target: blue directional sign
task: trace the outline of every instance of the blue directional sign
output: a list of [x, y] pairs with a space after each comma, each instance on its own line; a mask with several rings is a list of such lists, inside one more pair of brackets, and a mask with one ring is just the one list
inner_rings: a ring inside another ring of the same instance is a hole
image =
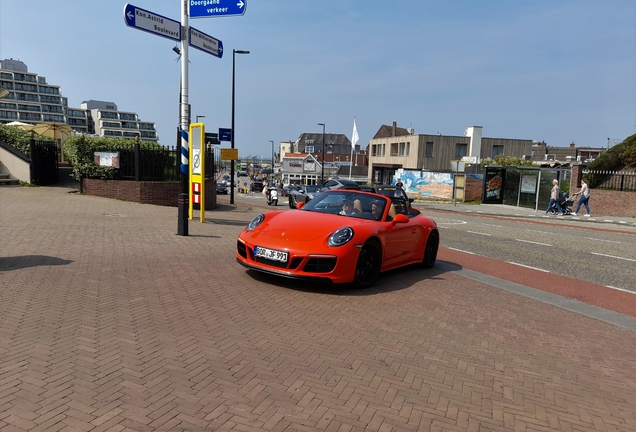
[[126, 3], [124, 9], [124, 19], [127, 26], [131, 27], [173, 40], [179, 42], [181, 41], [181, 23], [163, 16]]
[[221, 41], [191, 27], [190, 26], [189, 39], [189, 45], [200, 50], [218, 57], [221, 58], [223, 53], [223, 45]]
[[244, 15], [247, 6], [246, 4], [247, 0], [190, 0], [188, 1], [190, 8], [190, 18], [213, 17]]
[[220, 141], [231, 141], [231, 134], [232, 130], [228, 128], [219, 128], [218, 136]]

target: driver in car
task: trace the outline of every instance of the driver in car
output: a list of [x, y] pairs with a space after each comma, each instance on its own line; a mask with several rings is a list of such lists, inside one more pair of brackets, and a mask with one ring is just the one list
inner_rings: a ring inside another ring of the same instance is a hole
[[345, 198], [342, 203], [342, 209], [339, 213], [339, 214], [344, 215], [351, 215], [357, 213], [355, 209], [354, 210], [354, 205], [353, 201], [349, 198]]

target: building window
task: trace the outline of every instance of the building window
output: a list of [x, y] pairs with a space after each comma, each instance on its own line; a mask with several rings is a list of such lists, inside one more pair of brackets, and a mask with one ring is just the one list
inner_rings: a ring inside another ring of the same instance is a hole
[[467, 156], [467, 150], [468, 144], [456, 143], [455, 154], [455, 159], [460, 159], [465, 156]]
[[426, 143], [425, 156], [428, 158], [432, 158], [433, 156], [433, 146], [434, 148], [433, 142], [428, 142]]
[[502, 145], [493, 145], [492, 152], [492, 159], [494, 159], [499, 155], [503, 155], [504, 151], [504, 146]]
[[399, 146], [399, 156], [408, 156], [410, 152], [410, 142], [406, 142], [408, 143], [400, 143]]
[[390, 146], [390, 156], [398, 156], [398, 143], [391, 143]]
[[312, 145], [310, 146], [305, 146], [305, 153], [313, 153], [314, 151], [314, 146]]

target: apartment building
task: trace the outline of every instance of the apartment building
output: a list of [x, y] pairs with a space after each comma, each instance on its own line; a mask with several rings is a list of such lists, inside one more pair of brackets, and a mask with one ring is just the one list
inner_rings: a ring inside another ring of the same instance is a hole
[[62, 95], [60, 86], [49, 84], [45, 77], [28, 71], [27, 65], [20, 60], [6, 59], [0, 61], [0, 85], [11, 92], [0, 101], [0, 124], [19, 122], [30, 124], [47, 123], [64, 123], [71, 127], [75, 133], [93, 135], [104, 137], [139, 138], [146, 141], [158, 141], [154, 122], [141, 121], [136, 113], [119, 111], [114, 103], [110, 102], [90, 100], [82, 103], [80, 108], [69, 108], [67, 98]]

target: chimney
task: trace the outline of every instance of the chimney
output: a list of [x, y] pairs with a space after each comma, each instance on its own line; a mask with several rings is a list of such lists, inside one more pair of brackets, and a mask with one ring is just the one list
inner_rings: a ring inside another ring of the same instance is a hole
[[570, 143], [570, 148], [575, 148], [576, 146], [574, 142]]
[[397, 122], [395, 122], [394, 120], [392, 127], [392, 135], [390, 136], [395, 137], [396, 135]]

